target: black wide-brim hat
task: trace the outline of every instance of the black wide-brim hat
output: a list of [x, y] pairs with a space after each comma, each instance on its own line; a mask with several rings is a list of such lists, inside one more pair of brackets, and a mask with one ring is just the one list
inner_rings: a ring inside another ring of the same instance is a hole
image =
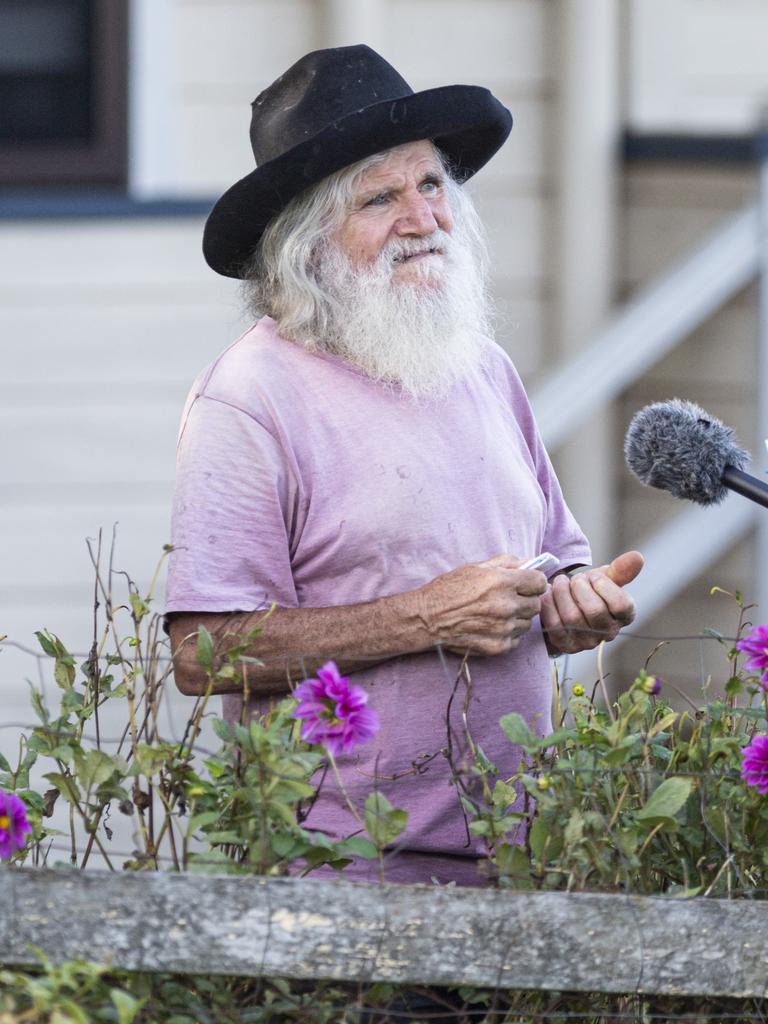
[[212, 209], [205, 227], [203, 243], [204, 258], [213, 269], [224, 276], [239, 278], [269, 222], [299, 193], [329, 175], [370, 155], [408, 142], [429, 139], [443, 152], [459, 182], [468, 179], [492, 157], [510, 134], [512, 114], [484, 87], [461, 85], [445, 86], [415, 93], [392, 66], [366, 45], [317, 50], [300, 59], [253, 101], [250, 137], [257, 168], [228, 189]]

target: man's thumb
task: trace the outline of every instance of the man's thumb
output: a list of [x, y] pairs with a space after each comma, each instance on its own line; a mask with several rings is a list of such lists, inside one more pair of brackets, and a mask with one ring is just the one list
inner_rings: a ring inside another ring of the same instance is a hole
[[629, 551], [618, 556], [608, 565], [599, 568], [618, 586], [624, 586], [632, 581], [638, 576], [644, 565], [644, 559], [641, 553], [637, 551]]

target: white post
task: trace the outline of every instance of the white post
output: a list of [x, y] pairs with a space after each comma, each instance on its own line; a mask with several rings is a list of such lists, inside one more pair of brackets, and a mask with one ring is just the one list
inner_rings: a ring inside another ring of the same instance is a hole
[[364, 43], [376, 49], [383, 48], [381, 37], [382, 28], [381, 7], [381, 0], [323, 0], [319, 6], [319, 29], [322, 46], [343, 46]]
[[176, 41], [175, 31], [174, 0], [131, 0], [129, 10], [129, 33], [130, 51], [129, 74], [129, 146], [128, 189], [131, 196], [138, 199], [147, 199], [172, 196], [178, 193], [175, 157], [177, 151], [175, 128], [177, 117], [173, 108]]
[[[556, 332], [560, 358], [568, 358], [586, 345], [604, 322], [613, 300], [615, 243], [616, 165], [620, 129], [619, 88], [620, 5], [614, 0], [559, 0], [557, 9], [559, 38], [558, 59], [558, 200], [556, 208], [554, 266], [557, 297]], [[613, 482], [617, 442], [610, 410], [601, 412], [556, 453], [555, 461], [567, 500], [590, 539], [597, 564], [614, 556], [617, 506]], [[561, 399], [566, 404], [570, 396], [565, 392]], [[601, 366], [594, 366], [594, 374], [600, 374]]]

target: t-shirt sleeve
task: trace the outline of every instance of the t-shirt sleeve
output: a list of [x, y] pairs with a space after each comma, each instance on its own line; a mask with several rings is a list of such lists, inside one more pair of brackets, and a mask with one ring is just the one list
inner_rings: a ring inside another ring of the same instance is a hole
[[542, 550], [549, 551], [558, 557], [561, 569], [577, 565], [592, 565], [592, 556], [589, 543], [565, 501], [557, 478], [548, 455], [537, 432], [539, 450], [536, 457], [538, 480], [546, 499], [548, 508], [547, 521]]
[[522, 382], [512, 362], [503, 350], [495, 346], [495, 353], [501, 364], [515, 416], [524, 437], [535, 469], [537, 480], [545, 499], [547, 508], [546, 523], [541, 550], [550, 552], [558, 558], [562, 569], [574, 565], [590, 565], [592, 561], [591, 549], [587, 539], [565, 501], [558, 479], [538, 429], [533, 412]]
[[296, 499], [296, 482], [283, 449], [268, 428], [247, 412], [219, 400], [200, 395], [194, 399], [186, 415], [179, 440], [172, 520], [172, 541], [166, 590], [166, 613], [186, 611], [230, 612], [267, 609], [274, 603], [281, 607], [298, 607], [290, 562], [290, 522]]

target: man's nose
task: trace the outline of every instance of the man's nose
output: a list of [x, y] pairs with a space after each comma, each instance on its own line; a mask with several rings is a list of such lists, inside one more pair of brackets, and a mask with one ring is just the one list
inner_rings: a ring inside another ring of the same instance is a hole
[[438, 223], [428, 199], [419, 194], [406, 198], [404, 207], [395, 224], [395, 231], [401, 235], [415, 234], [422, 235], [430, 234], [438, 228]]

